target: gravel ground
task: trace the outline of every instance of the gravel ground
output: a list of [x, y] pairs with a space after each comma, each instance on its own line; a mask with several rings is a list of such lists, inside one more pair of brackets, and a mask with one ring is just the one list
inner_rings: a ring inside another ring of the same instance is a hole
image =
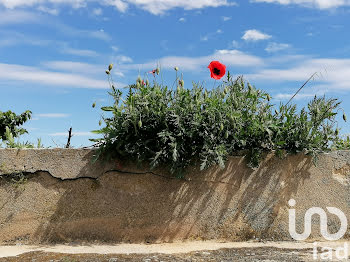
[[191, 261], [205, 262], [212, 261], [228, 262], [231, 261], [270, 261], [289, 261], [293, 262], [308, 261], [325, 261], [323, 260], [314, 260], [312, 256], [312, 249], [283, 249], [271, 247], [263, 247], [261, 248], [242, 248], [224, 249], [205, 251], [201, 251], [179, 254], [128, 254], [63, 254], [57, 253], [35, 252], [26, 253], [15, 257], [0, 258], [0, 262], [12, 262], [16, 261], [25, 262], [90, 262], [108, 262], [135, 261], [150, 262]]

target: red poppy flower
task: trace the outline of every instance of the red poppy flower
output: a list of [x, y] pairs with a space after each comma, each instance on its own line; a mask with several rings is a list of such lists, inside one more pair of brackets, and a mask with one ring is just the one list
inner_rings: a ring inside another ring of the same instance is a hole
[[226, 66], [218, 61], [213, 61], [209, 64], [208, 68], [210, 69], [211, 74], [211, 78], [217, 79], [218, 80], [222, 78], [225, 74], [226, 70]]

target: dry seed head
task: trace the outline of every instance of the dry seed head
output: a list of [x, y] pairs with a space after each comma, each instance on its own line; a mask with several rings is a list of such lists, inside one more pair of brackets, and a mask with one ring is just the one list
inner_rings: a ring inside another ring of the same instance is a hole
[[113, 67], [113, 66], [112, 62], [110, 65], [109, 63], [108, 70], [111, 71]]
[[173, 69], [176, 71], [180, 70], [179, 69], [177, 66]]

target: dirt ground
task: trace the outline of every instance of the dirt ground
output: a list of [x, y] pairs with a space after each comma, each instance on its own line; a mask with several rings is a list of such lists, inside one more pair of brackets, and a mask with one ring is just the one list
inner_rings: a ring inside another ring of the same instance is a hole
[[[133, 245], [129, 244], [112, 246], [95, 245], [85, 246], [72, 245], [62, 246], [31, 247], [21, 246], [4, 246], [0, 247], [1, 262], [58, 262], [103, 262], [136, 261], [145, 262], [196, 261], [201, 262], [214, 261], [223, 262], [236, 261], [240, 262], [251, 261], [264, 261], [268, 262], [279, 261], [289, 261], [293, 262], [306, 261], [323, 261], [320, 256], [321, 248], [327, 246], [331, 247], [335, 250], [336, 246], [343, 246], [343, 243], [323, 243], [318, 246], [317, 260], [313, 258], [314, 252], [312, 243], [284, 242], [261, 243], [257, 242], [227, 243], [194, 242], [192, 243], [157, 244], [151, 245]], [[334, 255], [332, 261], [350, 261], [350, 260], [337, 260]]]

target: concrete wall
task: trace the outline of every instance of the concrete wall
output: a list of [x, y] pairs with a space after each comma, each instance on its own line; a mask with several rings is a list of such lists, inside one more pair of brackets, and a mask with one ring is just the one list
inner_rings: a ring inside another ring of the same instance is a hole
[[[201, 173], [196, 167], [189, 170], [185, 180], [173, 179], [168, 173], [161, 169], [151, 172], [146, 168], [135, 165], [130, 161], [113, 160], [108, 163], [99, 162], [92, 164], [91, 159], [95, 150], [81, 149], [0, 149], [0, 244], [13, 243], [102, 242], [166, 242], [186, 240], [202, 240], [211, 239], [235, 241], [242, 241], [258, 237], [269, 240], [291, 240], [288, 230], [288, 201], [292, 198], [296, 200], [297, 232], [301, 233], [304, 229], [304, 215], [307, 209], [314, 206], [324, 208], [331, 206], [341, 209], [350, 220], [350, 151], [340, 151], [321, 155], [316, 167], [311, 158], [300, 154], [281, 159], [269, 155], [257, 170], [247, 168], [244, 157], [231, 157], [224, 170], [214, 167]], [[340, 223], [336, 216], [328, 214], [328, 228], [330, 232], [336, 232]], [[319, 233], [319, 218], [315, 215], [310, 240], [322, 239]], [[14, 172], [23, 172], [24, 176], [5, 176]], [[345, 238], [350, 236], [349, 228]]]

